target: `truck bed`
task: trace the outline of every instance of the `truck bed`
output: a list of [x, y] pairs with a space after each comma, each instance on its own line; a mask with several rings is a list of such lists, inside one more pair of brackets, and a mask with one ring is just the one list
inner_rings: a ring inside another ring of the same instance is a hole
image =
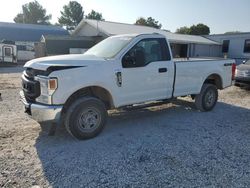
[[231, 64], [234, 63], [234, 60], [221, 58], [179, 58], [177, 59], [173, 59], [173, 60], [175, 64], [175, 68], [176, 74], [175, 72], [174, 97], [176, 97], [191, 94], [199, 94], [202, 86], [204, 82], [207, 78], [213, 74], [219, 76], [221, 80], [222, 85], [221, 89], [227, 87], [231, 85], [231, 73], [232, 71]]

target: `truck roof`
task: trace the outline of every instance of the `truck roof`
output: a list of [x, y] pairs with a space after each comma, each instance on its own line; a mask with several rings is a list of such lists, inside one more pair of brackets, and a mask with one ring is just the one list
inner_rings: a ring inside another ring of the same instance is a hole
[[111, 36], [114, 37], [134, 37], [143, 36], [146, 35], [144, 36], [150, 35], [148, 36], [153, 35], [158, 35], [163, 38], [167, 38], [165, 36], [159, 33], [134, 33], [133, 34], [129, 34], [115, 35]]

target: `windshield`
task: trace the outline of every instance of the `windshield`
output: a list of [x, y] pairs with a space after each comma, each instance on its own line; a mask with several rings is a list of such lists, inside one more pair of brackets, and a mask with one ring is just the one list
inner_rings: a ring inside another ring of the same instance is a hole
[[250, 65], [250, 60], [249, 60], [245, 62], [246, 65]]
[[88, 50], [88, 51], [83, 54], [87, 55], [94, 55], [98, 57], [108, 58], [112, 58], [116, 56], [131, 40], [133, 37], [124, 36], [122, 37], [110, 37], [102, 41]]

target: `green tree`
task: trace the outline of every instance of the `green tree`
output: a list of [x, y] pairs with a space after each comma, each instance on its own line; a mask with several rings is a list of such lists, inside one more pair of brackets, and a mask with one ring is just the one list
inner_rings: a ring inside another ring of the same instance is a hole
[[14, 19], [15, 22], [17, 23], [21, 23], [38, 24], [50, 24], [49, 20], [51, 19], [51, 15], [46, 15], [46, 9], [45, 9], [35, 0], [35, 1], [27, 3], [22, 6], [22, 13], [17, 14], [17, 15]]
[[157, 21], [151, 17], [149, 17], [146, 19], [142, 17], [141, 17], [137, 19], [135, 23], [135, 25], [142, 25], [152, 27], [159, 29], [163, 26]]
[[182, 34], [190, 34], [190, 28], [189, 28], [185, 26], [183, 27], [181, 27], [177, 29], [175, 33]]
[[210, 28], [208, 26], [201, 23], [199, 23], [199, 24], [191, 26], [190, 29], [190, 34], [193, 35], [206, 35], [210, 34]]
[[99, 20], [104, 21], [104, 20], [101, 13], [97, 12], [93, 10], [84, 18], [90, 19]]
[[80, 23], [83, 18], [84, 14], [82, 6], [76, 1], [70, 1], [68, 4], [63, 6], [63, 11], [61, 11], [61, 17], [59, 18], [58, 19], [59, 24], [66, 26], [67, 30], [72, 30]]
[[201, 23], [200, 23], [196, 25], [192, 25], [190, 28], [186, 26], [178, 28], [176, 31], [176, 33], [182, 34], [197, 35], [206, 35], [210, 34], [210, 28], [208, 26]]
[[147, 23], [146, 19], [142, 17], [141, 17], [137, 19], [135, 23], [135, 25], [141, 25], [148, 26]]

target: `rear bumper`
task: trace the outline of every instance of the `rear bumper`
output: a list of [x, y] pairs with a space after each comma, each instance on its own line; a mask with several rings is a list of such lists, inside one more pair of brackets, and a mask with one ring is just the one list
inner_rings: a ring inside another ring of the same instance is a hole
[[21, 100], [25, 108], [25, 113], [26, 113], [33, 119], [38, 122], [57, 122], [59, 121], [61, 116], [61, 112], [63, 107], [62, 105], [51, 105], [39, 104], [31, 103], [27, 102], [24, 96], [23, 91], [20, 91], [20, 94]]
[[235, 80], [235, 85], [246, 85], [250, 86], [250, 77], [236, 77]]

